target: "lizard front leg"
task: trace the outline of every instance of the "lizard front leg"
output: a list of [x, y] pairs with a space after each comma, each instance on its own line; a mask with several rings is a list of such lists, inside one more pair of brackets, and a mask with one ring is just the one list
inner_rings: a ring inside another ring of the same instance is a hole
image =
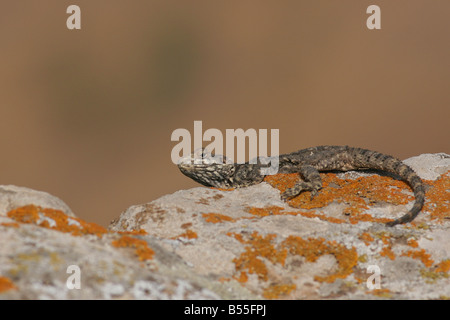
[[287, 189], [286, 191], [282, 193], [281, 198], [285, 200], [292, 198], [298, 195], [304, 191], [311, 191], [311, 200], [316, 196], [318, 192], [322, 187], [322, 182], [321, 178], [317, 169], [311, 166], [306, 165], [301, 167], [299, 171], [304, 179], [304, 181], [299, 182], [292, 188]]

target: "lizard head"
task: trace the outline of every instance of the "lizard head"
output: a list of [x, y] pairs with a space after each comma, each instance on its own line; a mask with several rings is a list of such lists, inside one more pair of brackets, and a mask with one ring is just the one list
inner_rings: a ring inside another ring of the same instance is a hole
[[264, 180], [264, 175], [261, 174], [261, 164], [250, 164], [246, 163], [242, 164], [235, 164], [222, 155], [213, 155], [205, 149], [200, 149], [187, 157], [181, 158], [178, 164], [180, 171], [185, 175], [197, 182], [208, 187], [223, 188], [237, 188], [250, 186], [259, 183]]
[[190, 155], [191, 156], [181, 158], [178, 163], [178, 167], [183, 174], [197, 182], [208, 187], [225, 188], [231, 188], [236, 187], [234, 180], [234, 175], [236, 168], [235, 164], [227, 160], [227, 158], [221, 155], [213, 155], [205, 149], [199, 149]]

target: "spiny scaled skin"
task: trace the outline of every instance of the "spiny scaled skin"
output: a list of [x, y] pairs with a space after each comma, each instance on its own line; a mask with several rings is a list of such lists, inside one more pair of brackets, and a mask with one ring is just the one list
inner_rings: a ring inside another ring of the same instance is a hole
[[[374, 151], [346, 146], [318, 146], [297, 151], [292, 153], [279, 156], [279, 173], [300, 173], [304, 180], [298, 183], [292, 188], [286, 190], [282, 195], [283, 199], [292, 198], [304, 191], [311, 191], [311, 198], [315, 196], [322, 187], [319, 171], [337, 170], [342, 171], [372, 169], [383, 171], [395, 174], [410, 185], [414, 193], [415, 202], [411, 210], [403, 216], [386, 224], [390, 226], [410, 222], [418, 215], [422, 208], [425, 200], [425, 189], [422, 181], [412, 169], [397, 158]], [[180, 163], [178, 166], [181, 172], [192, 179], [206, 186], [221, 188], [239, 188], [257, 184], [263, 181], [264, 177], [260, 172], [260, 168], [269, 167], [260, 163], [254, 164], [236, 164], [228, 163], [224, 160], [220, 163], [213, 163], [206, 161], [200, 161], [200, 163]]]

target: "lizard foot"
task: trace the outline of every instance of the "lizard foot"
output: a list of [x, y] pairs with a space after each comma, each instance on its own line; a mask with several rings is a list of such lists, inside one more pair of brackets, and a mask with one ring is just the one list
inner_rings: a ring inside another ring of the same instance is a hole
[[281, 199], [285, 201], [287, 200], [295, 197], [304, 191], [311, 191], [311, 196], [310, 200], [314, 200], [312, 199], [318, 194], [318, 190], [320, 190], [322, 186], [320, 182], [320, 184], [311, 182], [306, 182], [304, 181], [297, 184], [292, 188], [288, 188], [286, 191], [281, 194]]

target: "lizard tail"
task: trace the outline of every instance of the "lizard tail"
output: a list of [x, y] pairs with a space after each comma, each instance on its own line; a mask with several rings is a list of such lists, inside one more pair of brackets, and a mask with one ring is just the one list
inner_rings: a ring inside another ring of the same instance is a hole
[[415, 198], [415, 202], [413, 206], [410, 211], [401, 217], [393, 221], [387, 223], [388, 226], [394, 226], [398, 224], [406, 223], [410, 222], [415, 219], [415, 218], [420, 212], [424, 204], [425, 198], [425, 190], [422, 182], [420, 178], [416, 175], [414, 171], [408, 167], [412, 172], [413, 176], [408, 177], [406, 180], [413, 189]]
[[[421, 179], [414, 171], [414, 170], [405, 164], [400, 160], [394, 157], [382, 154], [374, 151], [359, 149], [359, 152], [354, 153], [356, 165], [363, 167], [368, 167], [392, 173], [397, 175], [404, 181], [408, 183], [414, 192], [415, 202], [411, 210], [401, 217], [395, 220], [388, 222], [386, 226], [393, 226], [400, 224], [411, 222], [420, 213], [425, 201], [425, 190], [424, 185]], [[374, 168], [374, 164], [376, 164], [375, 168]]]

